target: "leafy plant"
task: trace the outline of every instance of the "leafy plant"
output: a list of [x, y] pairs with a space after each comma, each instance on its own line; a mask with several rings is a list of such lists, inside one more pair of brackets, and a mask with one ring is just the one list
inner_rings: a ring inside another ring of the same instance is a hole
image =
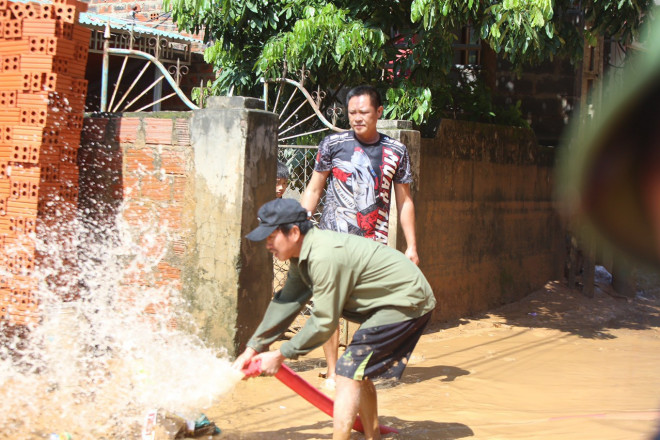
[[172, 8], [173, 18], [181, 29], [193, 32], [203, 32], [208, 46], [204, 59], [215, 66], [220, 73], [212, 85], [212, 94], [230, 93], [260, 97], [262, 93], [260, 79], [282, 77], [303, 78], [324, 90], [331, 102], [347, 87], [362, 83], [374, 84], [385, 92], [387, 117], [412, 119], [417, 125], [448, 114], [495, 121], [505, 114], [515, 117], [515, 108], [502, 110], [489, 107], [490, 92], [480, 85], [461, 83], [454, 69], [454, 44], [459, 30], [468, 25], [475, 29], [482, 42], [515, 67], [537, 64], [558, 56], [579, 60], [582, 55], [584, 38], [593, 39], [605, 35], [628, 42], [637, 36], [643, 19], [649, 15], [653, 0], [381, 0], [164, 0], [165, 8]]
[[425, 122], [428, 118], [431, 112], [432, 106], [432, 94], [430, 88], [413, 87], [409, 82], [403, 82], [400, 87], [388, 89], [386, 95], [386, 106], [384, 112], [385, 117], [392, 119], [410, 120], [419, 125]]

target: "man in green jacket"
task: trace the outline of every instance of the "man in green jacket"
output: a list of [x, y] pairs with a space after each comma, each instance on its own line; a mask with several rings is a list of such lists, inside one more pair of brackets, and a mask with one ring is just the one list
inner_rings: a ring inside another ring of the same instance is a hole
[[[255, 333], [248, 342], [246, 350], [234, 361], [234, 368], [243, 369], [252, 359], [260, 359], [263, 373], [275, 375], [284, 359], [295, 359], [322, 345], [338, 326], [340, 317], [361, 324], [337, 365], [337, 381], [334, 410], [333, 439], [348, 439], [356, 416], [360, 414], [367, 439], [380, 439], [376, 390], [372, 379], [399, 379], [413, 350], [430, 318], [436, 303], [430, 286], [418, 267], [398, 251], [363, 237], [315, 229], [308, 219], [308, 213], [297, 201], [290, 199], [276, 199], [263, 205], [258, 212], [260, 225], [246, 236], [253, 241], [266, 240], [266, 248], [281, 260], [292, 260], [285, 287], [276, 293]], [[276, 350], [268, 351], [269, 347], [288, 327], [312, 296], [313, 286], [314, 305], [312, 314], [299, 332]]]

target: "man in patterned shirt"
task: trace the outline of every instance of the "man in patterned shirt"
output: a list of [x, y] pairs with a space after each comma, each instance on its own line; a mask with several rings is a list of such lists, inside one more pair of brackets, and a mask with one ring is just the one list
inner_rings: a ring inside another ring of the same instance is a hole
[[[405, 254], [414, 264], [419, 264], [416, 243], [414, 206], [410, 191], [412, 178], [409, 154], [405, 145], [377, 131], [377, 122], [383, 112], [381, 97], [375, 88], [366, 85], [357, 87], [348, 92], [346, 99], [351, 131], [329, 135], [320, 143], [313, 174], [302, 198], [301, 205], [309, 211], [314, 212], [323, 193], [323, 188], [328, 184], [319, 228], [362, 236], [386, 244], [388, 239], [390, 203], [393, 186], [401, 225], [407, 244]], [[338, 329], [323, 347], [328, 367], [326, 386], [333, 387], [339, 344], [339, 330]]]

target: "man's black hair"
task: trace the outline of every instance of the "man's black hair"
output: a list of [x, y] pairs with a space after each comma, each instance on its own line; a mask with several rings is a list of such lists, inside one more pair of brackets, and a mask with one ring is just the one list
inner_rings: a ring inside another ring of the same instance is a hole
[[290, 173], [287, 167], [283, 162], [279, 161], [277, 163], [277, 179], [284, 178], [289, 179], [290, 177]]
[[293, 226], [298, 226], [299, 229], [302, 235], [304, 235], [313, 228], [313, 223], [308, 219], [302, 221], [289, 223], [280, 225], [279, 228], [287, 237], [289, 233]]
[[382, 104], [382, 100], [380, 94], [374, 86], [368, 85], [360, 85], [350, 90], [346, 96], [346, 107], [348, 107], [348, 103], [350, 99], [357, 96], [368, 95], [370, 98], [372, 104], [377, 110]]

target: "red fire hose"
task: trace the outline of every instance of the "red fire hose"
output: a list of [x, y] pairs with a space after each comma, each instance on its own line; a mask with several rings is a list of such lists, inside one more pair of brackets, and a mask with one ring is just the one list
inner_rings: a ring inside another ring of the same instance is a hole
[[[302, 397], [319, 409], [331, 417], [333, 416], [333, 408], [334, 404], [333, 400], [321, 392], [305, 380], [283, 363], [279, 370], [275, 375], [275, 377]], [[242, 371], [246, 378], [254, 377], [261, 374], [261, 363], [259, 359], [248, 364]], [[380, 425], [380, 434], [394, 433], [398, 433], [397, 429], [386, 426]], [[363, 433], [364, 429], [359, 416], [357, 416], [353, 426], [354, 430]]]

